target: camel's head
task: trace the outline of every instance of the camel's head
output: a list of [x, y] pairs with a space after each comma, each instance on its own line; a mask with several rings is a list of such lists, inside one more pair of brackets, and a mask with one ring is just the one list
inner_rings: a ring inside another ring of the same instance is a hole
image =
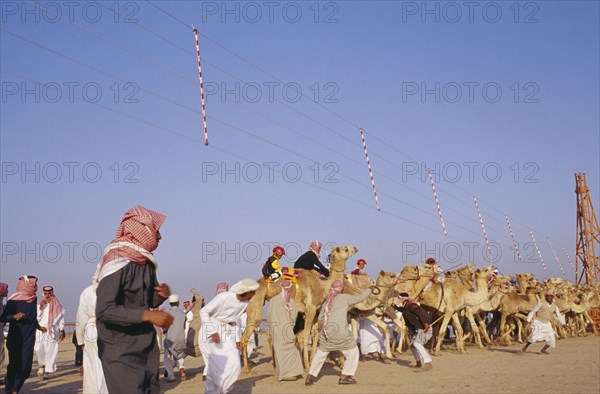
[[484, 279], [485, 277], [486, 281], [489, 277], [494, 275], [497, 270], [496, 266], [491, 265], [484, 268], [478, 269], [475, 272], [475, 278], [478, 279]]
[[378, 286], [390, 287], [395, 285], [397, 281], [398, 277], [398, 274], [392, 272], [388, 272], [381, 270], [378, 277], [377, 278], [375, 284]]
[[508, 292], [511, 288], [511, 284], [510, 279], [512, 279], [508, 276], [497, 275], [494, 277], [493, 284], [496, 285], [504, 293]]
[[418, 275], [418, 266], [410, 265], [405, 265], [401, 271], [400, 274], [404, 279], [415, 279]]
[[342, 261], [344, 264], [348, 258], [358, 252], [357, 248], [353, 246], [340, 246], [333, 248], [331, 254], [331, 259], [332, 265], [334, 260], [339, 261], [337, 262]]

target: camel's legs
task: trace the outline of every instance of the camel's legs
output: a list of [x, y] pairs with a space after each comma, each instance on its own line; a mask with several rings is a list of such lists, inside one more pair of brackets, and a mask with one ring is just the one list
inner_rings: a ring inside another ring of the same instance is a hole
[[[464, 344], [464, 336], [463, 338], [464, 333], [459, 319], [458, 314], [454, 313], [451, 317], [453, 322], [453, 326], [455, 331], [455, 337], [457, 349], [458, 349], [460, 353], [466, 353], [465, 347]], [[445, 327], [444, 330], [446, 329]]]
[[242, 357], [243, 363], [243, 369], [246, 374], [252, 375], [256, 374], [250, 367], [248, 362], [247, 345], [249, 341], [250, 337], [261, 322], [262, 318], [262, 304], [264, 303], [254, 301], [256, 302], [250, 302], [246, 310], [247, 316], [247, 322], [246, 327], [244, 331], [240, 340], [241, 344]]
[[307, 305], [305, 317], [305, 324], [304, 328], [302, 332], [302, 341], [303, 361], [306, 373], [308, 372], [310, 365], [309, 352], [308, 348], [309, 338], [312, 332], [313, 336], [312, 341], [312, 354], [314, 354], [316, 350], [318, 342], [318, 333], [315, 328], [316, 308], [311, 305]]
[[476, 343], [479, 348], [483, 348], [484, 347], [482, 343], [481, 336], [479, 330], [479, 328], [475, 321], [475, 318], [473, 314], [467, 311], [466, 315], [471, 327], [471, 329], [474, 335]]
[[[439, 355], [444, 336], [449, 322], [452, 317], [453, 314], [450, 312], [444, 312], [443, 318], [441, 323], [439, 327], [438, 338], [437, 342], [435, 346], [434, 354]], [[462, 336], [462, 328], [461, 330], [461, 338]], [[459, 333], [455, 332], [455, 336]]]

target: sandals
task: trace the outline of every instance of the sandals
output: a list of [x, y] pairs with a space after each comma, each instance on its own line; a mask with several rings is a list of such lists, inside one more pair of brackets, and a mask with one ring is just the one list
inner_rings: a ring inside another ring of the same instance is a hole
[[338, 384], [344, 384], [342, 385], [351, 384], [355, 384], [358, 382], [351, 376], [347, 376], [345, 377], [340, 377]]

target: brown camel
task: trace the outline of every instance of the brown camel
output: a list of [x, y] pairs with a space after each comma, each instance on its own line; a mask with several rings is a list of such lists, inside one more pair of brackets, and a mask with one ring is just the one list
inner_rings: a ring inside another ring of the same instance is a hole
[[465, 309], [465, 314], [468, 319], [471, 315], [476, 318], [479, 328], [470, 318], [469, 320], [475, 339], [476, 344], [480, 348], [484, 348], [481, 335], [487, 344], [491, 344], [491, 340], [487, 332], [487, 328], [485, 322], [487, 313], [497, 310], [502, 296], [508, 292], [509, 278], [501, 276], [496, 276], [489, 285], [488, 295], [488, 299], [480, 305], [474, 306], [467, 305]]
[[[465, 353], [462, 327], [458, 318], [458, 312], [467, 306], [476, 306], [480, 305], [486, 301], [488, 297], [488, 276], [497, 268], [493, 266], [475, 270], [476, 291], [468, 291], [457, 279], [447, 279], [440, 283], [435, 283], [430, 287], [421, 292], [419, 298], [421, 305], [433, 308], [443, 315], [442, 321], [438, 333], [438, 340], [433, 354], [439, 354], [448, 323], [452, 319], [454, 323], [455, 332], [458, 349], [460, 353]], [[472, 315], [469, 320], [474, 323]]]
[[[508, 346], [512, 344], [512, 340], [510, 338], [510, 333], [506, 326], [507, 318], [514, 315], [518, 317], [519, 314], [528, 314], [537, 304], [540, 300], [539, 295], [540, 289], [537, 287], [531, 287], [526, 290], [526, 294], [519, 294], [514, 292], [510, 292], [502, 296], [498, 309], [501, 313], [500, 328], [500, 344]], [[519, 329], [519, 342], [523, 342], [522, 333], [523, 329]], [[517, 319], [518, 324], [521, 319]]]
[[473, 272], [477, 265], [470, 263], [465, 266], [455, 270], [445, 272], [445, 278], [452, 278], [457, 279], [470, 291], [474, 291]]
[[[334, 280], [344, 280], [344, 274], [347, 259], [359, 250], [353, 246], [340, 246], [333, 249], [330, 261], [331, 266], [329, 278], [323, 280], [319, 279], [317, 271], [298, 269], [298, 285], [293, 288], [292, 295], [300, 313], [304, 313], [304, 329], [300, 332], [298, 337], [300, 346], [302, 350], [305, 370], [309, 369], [309, 357], [308, 346], [310, 333], [316, 322], [319, 310], [331, 285]], [[245, 372], [249, 374], [254, 374], [248, 363], [248, 356], [246, 352], [246, 346], [252, 333], [262, 323], [262, 309], [265, 302], [281, 292], [279, 282], [270, 282], [262, 278], [258, 280], [259, 287], [255, 295], [250, 301], [246, 310], [247, 316], [247, 324], [241, 339], [242, 358]], [[313, 339], [313, 352], [316, 348], [317, 341]]]
[[[385, 352], [387, 358], [392, 358], [390, 334], [389, 326], [382, 320], [384, 314], [397, 324], [400, 324], [400, 319], [397, 318], [394, 311], [387, 308], [390, 299], [395, 285], [396, 285], [399, 275], [394, 273], [388, 272], [381, 270], [375, 284], [376, 285], [366, 286], [372, 281], [362, 280], [363, 286], [372, 288], [372, 293], [366, 300], [352, 306], [351, 311], [351, 318], [352, 330], [355, 338], [357, 338], [358, 315], [373, 322], [383, 331], [385, 338]], [[354, 285], [346, 280], [344, 287], [344, 293], [349, 294], [360, 294], [364, 289]], [[355, 277], [359, 275], [351, 275]], [[354, 283], [357, 282], [355, 278]]]

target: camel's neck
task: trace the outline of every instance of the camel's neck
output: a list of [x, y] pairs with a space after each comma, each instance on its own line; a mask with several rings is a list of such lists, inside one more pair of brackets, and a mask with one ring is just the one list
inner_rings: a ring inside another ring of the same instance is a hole
[[408, 292], [411, 297], [415, 297], [420, 294], [430, 281], [431, 281], [432, 277], [428, 276], [420, 276], [415, 282], [411, 290]]
[[477, 278], [476, 283], [477, 289], [473, 292], [467, 292], [466, 297], [469, 303], [473, 301], [478, 302], [482, 302], [488, 299], [488, 283], [487, 278], [483, 277], [484, 278]]

